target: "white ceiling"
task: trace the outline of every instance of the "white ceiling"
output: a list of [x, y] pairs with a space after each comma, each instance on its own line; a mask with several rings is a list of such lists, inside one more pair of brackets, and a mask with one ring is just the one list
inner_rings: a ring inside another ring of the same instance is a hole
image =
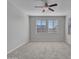
[[[25, 11], [29, 11], [33, 12], [43, 10], [41, 8], [37, 8], [33, 7], [36, 6], [45, 5], [43, 4], [45, 3], [40, 0], [8, 0], [8, 1], [18, 8], [24, 10]], [[57, 3], [59, 5], [55, 7], [52, 8], [56, 11], [54, 12], [64, 12], [72, 10], [71, 9], [71, 0], [48, 0], [48, 4], [52, 4]]]

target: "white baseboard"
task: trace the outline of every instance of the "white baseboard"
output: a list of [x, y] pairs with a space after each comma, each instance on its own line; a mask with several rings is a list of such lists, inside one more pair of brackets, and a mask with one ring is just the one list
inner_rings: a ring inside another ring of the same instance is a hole
[[28, 44], [30, 42], [25, 42], [19, 45], [15, 48], [14, 48], [7, 52], [7, 54], [11, 53], [12, 52], [18, 48], [24, 45], [24, 44]]

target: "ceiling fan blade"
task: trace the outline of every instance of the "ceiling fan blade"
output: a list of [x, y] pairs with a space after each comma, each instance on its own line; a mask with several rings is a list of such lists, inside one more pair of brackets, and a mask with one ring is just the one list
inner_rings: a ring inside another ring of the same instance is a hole
[[46, 1], [45, 6], [46, 7], [48, 7], [48, 3]]
[[50, 8], [47, 8], [50, 10], [54, 12], [54, 10]]
[[57, 6], [56, 2], [55, 4], [49, 5], [49, 7]]
[[43, 8], [45, 6], [33, 6], [36, 8]]
[[42, 12], [45, 12], [45, 9], [43, 9]]

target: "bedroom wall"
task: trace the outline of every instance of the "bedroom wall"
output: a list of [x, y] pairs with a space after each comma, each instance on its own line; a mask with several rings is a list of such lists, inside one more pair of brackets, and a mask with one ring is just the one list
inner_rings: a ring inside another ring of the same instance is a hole
[[29, 40], [29, 30], [28, 25], [29, 27], [28, 22], [28, 17], [26, 16], [25, 15], [22, 10], [21, 12], [20, 9], [16, 8], [15, 6], [8, 2], [7, 3], [7, 7], [8, 5], [7, 10], [8, 8], [7, 15], [7, 51], [8, 53], [15, 49], [23, 44], [28, 42]]
[[71, 45], [71, 34], [68, 34], [68, 21], [71, 16], [71, 12], [68, 12], [66, 18], [66, 42]]
[[65, 36], [66, 40], [65, 38], [66, 43], [71, 44], [71, 35], [68, 34], [68, 20], [70, 16], [71, 18], [71, 10], [69, 10], [65, 12], [55, 12], [51, 13], [47, 12], [46, 13], [36, 12], [26, 12], [27, 16], [64, 16], [62, 15], [66, 16], [65, 20], [66, 18], [65, 25]]

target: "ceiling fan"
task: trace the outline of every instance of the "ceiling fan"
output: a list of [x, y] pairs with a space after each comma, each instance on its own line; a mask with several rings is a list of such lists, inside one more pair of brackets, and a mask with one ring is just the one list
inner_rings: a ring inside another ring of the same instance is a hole
[[35, 8], [43, 8], [42, 12], [45, 12], [46, 11], [45, 8], [53, 12], [54, 12], [54, 9], [50, 8], [55, 6], [59, 5], [56, 3], [49, 5], [47, 1], [45, 0], [43, 0], [45, 1], [41, 0], [42, 1], [44, 2], [44, 6], [35, 6]]

